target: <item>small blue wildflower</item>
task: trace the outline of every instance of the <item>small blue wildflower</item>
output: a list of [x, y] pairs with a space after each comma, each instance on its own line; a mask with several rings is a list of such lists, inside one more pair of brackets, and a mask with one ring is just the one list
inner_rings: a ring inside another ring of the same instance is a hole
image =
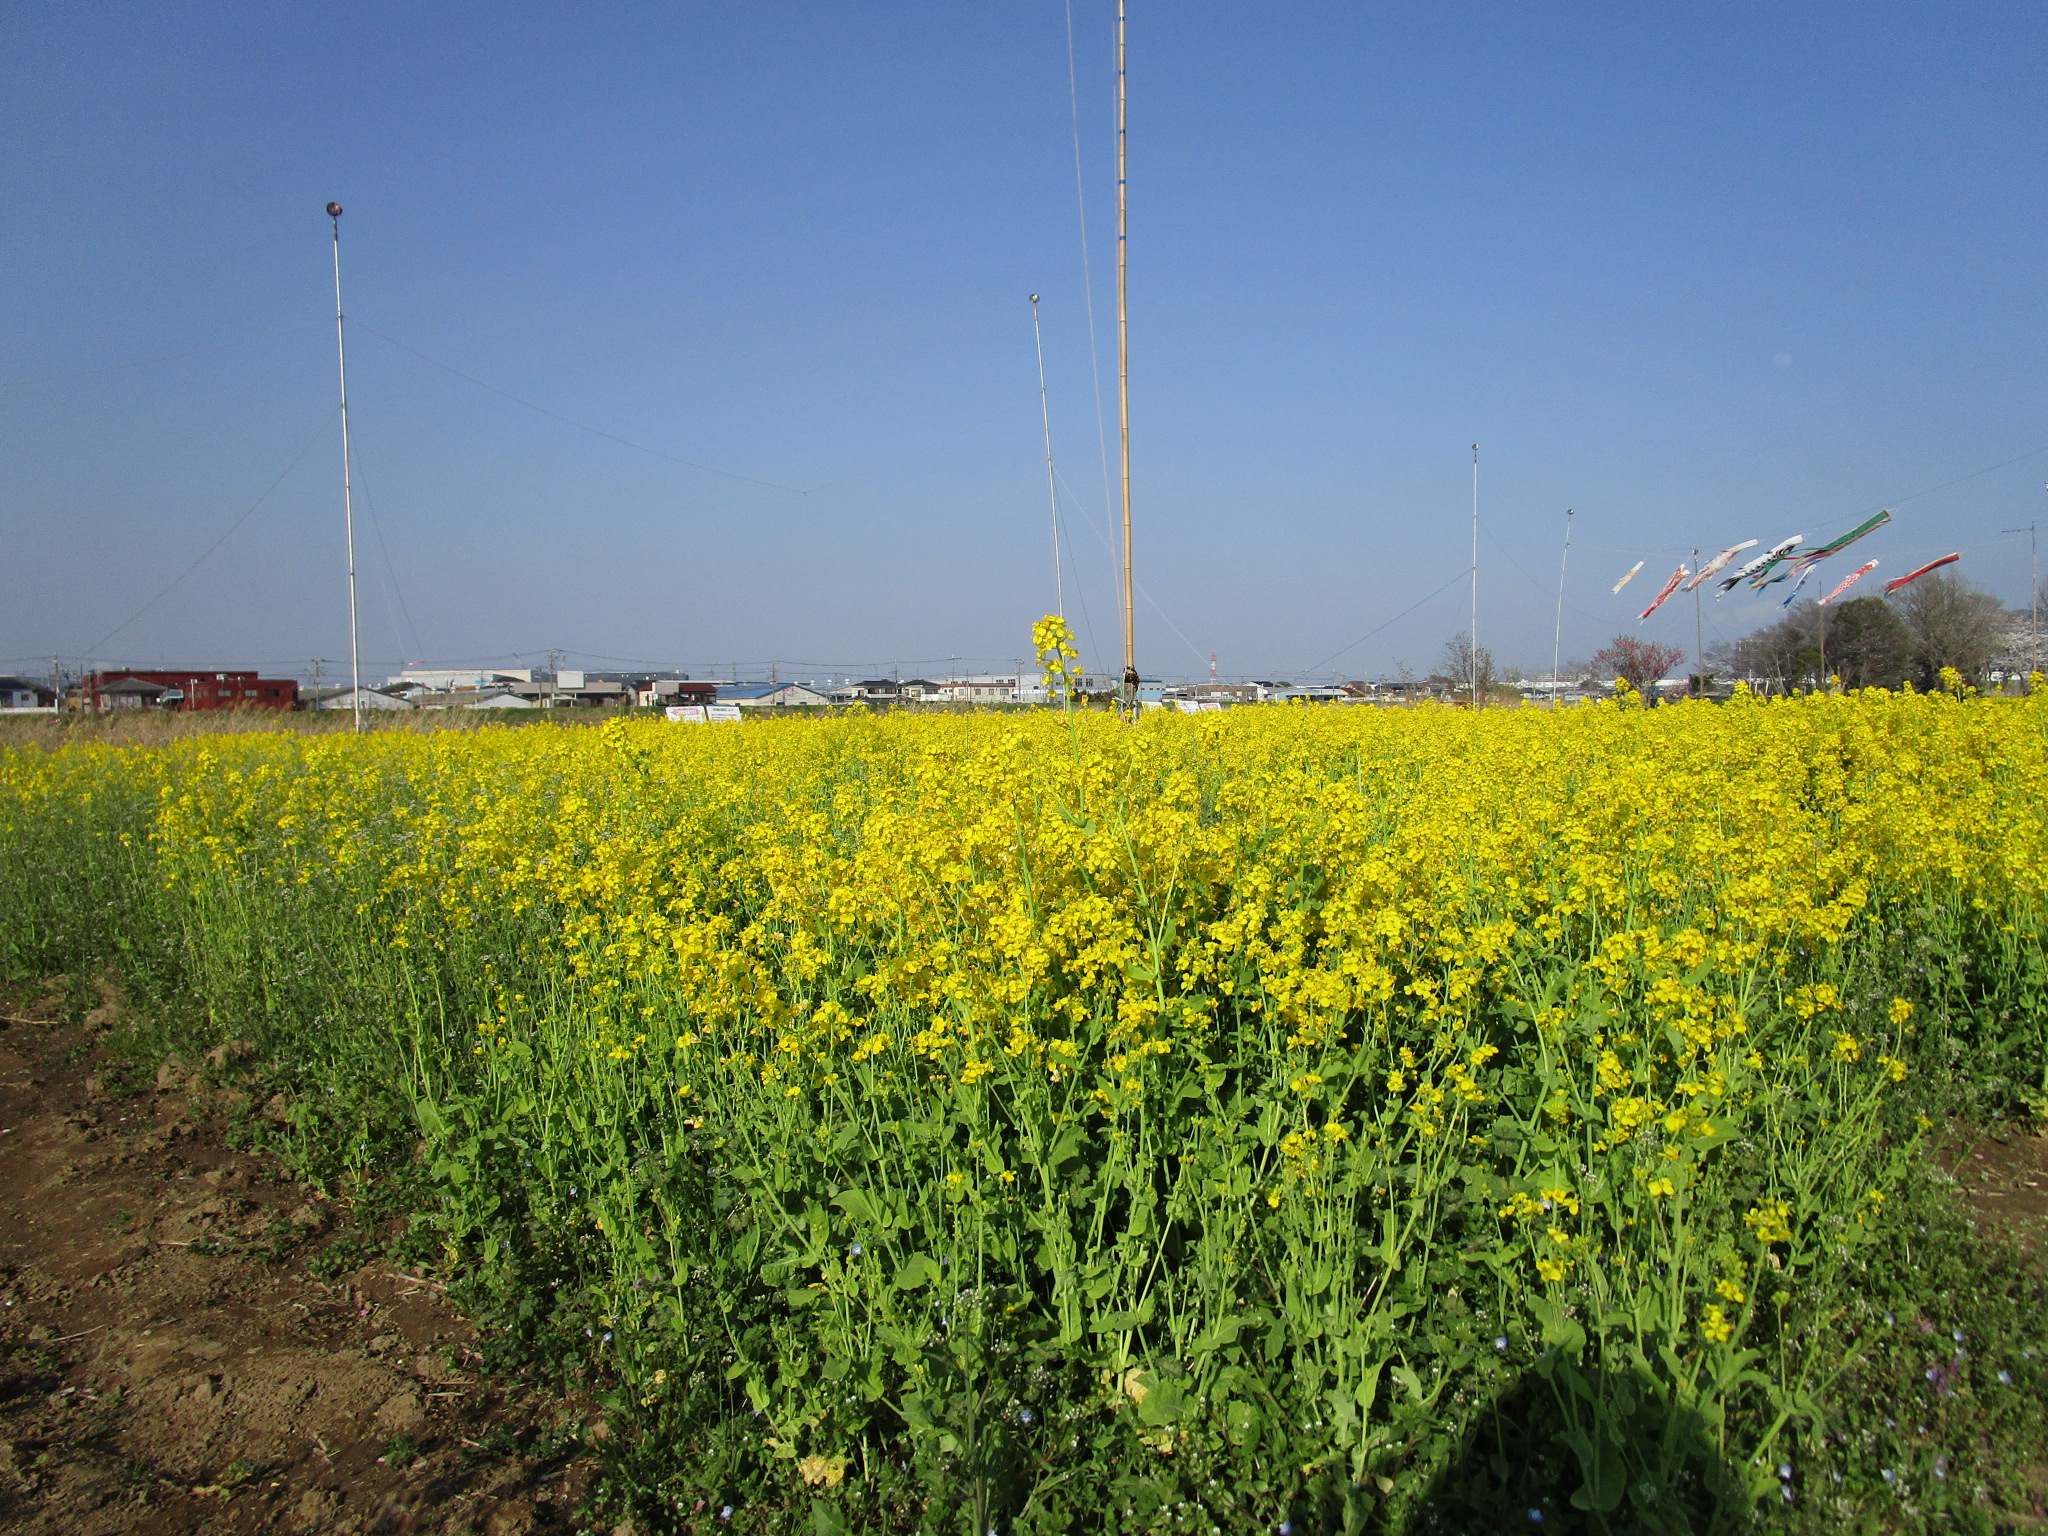
[[1885, 1468], [1880, 1471], [1882, 1476], [1888, 1483], [1896, 1481], [1896, 1474], [1891, 1468]]
[[722, 1507], [719, 1516], [720, 1521], [729, 1521], [734, 1513], [733, 1506], [727, 1505]]
[[1276, 1527], [1279, 1536], [1292, 1536], [1292, 1529], [1291, 1521], [1283, 1519]]
[[1508, 1339], [1504, 1336], [1498, 1336], [1494, 1339], [1493, 1344], [1497, 1351], [1506, 1351], [1508, 1347]]
[[1776, 1468], [1779, 1479], [1789, 1481], [1793, 1475], [1793, 1470], [1790, 1464], [1782, 1463]]
[[1889, 1326], [1896, 1326], [1896, 1319], [1895, 1314], [1891, 1312], [1884, 1313], [1884, 1322]]
[[1965, 1342], [1965, 1336], [1964, 1331], [1957, 1329], [1952, 1331], [1952, 1337], [1955, 1342], [1959, 1344]]
[[858, 1243], [850, 1244], [849, 1253], [852, 1258], [858, 1258], [862, 1256], [864, 1251], [863, 1246]]
[[602, 1336], [603, 1342], [610, 1342], [613, 1338], [612, 1332], [608, 1330]]
[[2012, 1380], [2010, 1371], [2002, 1370], [1997, 1373], [1997, 1379], [2001, 1385], [2010, 1385]]
[[1031, 1409], [1026, 1408], [1020, 1411], [1019, 1418], [1021, 1423], [1028, 1426], [1035, 1422], [1035, 1416]]
[[1543, 1524], [1544, 1516], [1542, 1509], [1535, 1507], [1530, 1507], [1527, 1512], [1528, 1520], [1534, 1524]]

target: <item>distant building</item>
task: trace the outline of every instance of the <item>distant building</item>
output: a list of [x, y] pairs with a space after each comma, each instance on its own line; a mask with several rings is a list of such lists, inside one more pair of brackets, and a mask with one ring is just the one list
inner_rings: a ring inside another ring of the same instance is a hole
[[831, 698], [836, 703], [893, 703], [899, 699], [902, 685], [897, 679], [869, 679], [832, 689]]
[[522, 668], [489, 670], [410, 668], [387, 680], [386, 688], [408, 688], [444, 692], [481, 689], [533, 681], [533, 670]]
[[633, 686], [636, 702], [643, 707], [665, 707], [671, 705], [707, 704], [716, 700], [719, 689], [715, 683], [678, 678], [657, 677], [636, 680]]
[[55, 694], [52, 689], [18, 677], [0, 677], [0, 709], [47, 709], [55, 704]]
[[827, 695], [803, 684], [791, 682], [783, 684], [767, 684], [749, 685], [719, 684], [717, 691], [718, 702], [736, 704], [743, 708], [786, 707], [820, 707], [829, 705], [831, 701]]
[[418, 708], [412, 700], [389, 691], [369, 688], [357, 689], [343, 688], [308, 702], [307, 707], [326, 710], [354, 710], [360, 700], [360, 707], [365, 710], [406, 711]]
[[137, 669], [89, 673], [73, 695], [78, 708], [100, 712], [151, 705], [189, 711], [214, 711], [244, 708], [294, 709], [298, 704], [299, 685], [295, 679], [263, 679], [254, 671], [204, 671], [177, 669]]
[[939, 702], [955, 703], [996, 702], [1012, 702], [1016, 699], [1019, 680], [1018, 675], [1000, 675], [988, 674], [950, 677], [939, 681], [934, 698]]

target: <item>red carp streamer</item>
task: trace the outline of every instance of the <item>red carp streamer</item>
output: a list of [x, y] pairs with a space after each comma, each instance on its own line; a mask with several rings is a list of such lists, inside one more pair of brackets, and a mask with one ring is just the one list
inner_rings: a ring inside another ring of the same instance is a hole
[[1960, 557], [1959, 552], [1942, 557], [1887, 583], [1884, 588], [1885, 593], [1889, 594], [1907, 585], [1922, 576], [1958, 561]]
[[1879, 561], [1872, 559], [1846, 577], [1824, 597], [1820, 599], [1820, 605], [1824, 606], [1838, 597], [1878, 565]]
[[1682, 563], [1667, 580], [1654, 599], [1639, 617], [1639, 623], [1645, 620], [1674, 593], [1688, 574], [1688, 567]]

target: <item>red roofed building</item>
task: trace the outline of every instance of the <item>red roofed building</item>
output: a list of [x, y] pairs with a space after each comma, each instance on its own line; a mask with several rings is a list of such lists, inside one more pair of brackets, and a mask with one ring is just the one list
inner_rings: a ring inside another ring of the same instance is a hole
[[73, 694], [77, 707], [98, 712], [143, 706], [173, 707], [188, 711], [230, 710], [240, 708], [294, 709], [297, 705], [299, 684], [294, 679], [264, 679], [252, 670], [203, 671], [184, 669], [126, 669], [89, 674]]

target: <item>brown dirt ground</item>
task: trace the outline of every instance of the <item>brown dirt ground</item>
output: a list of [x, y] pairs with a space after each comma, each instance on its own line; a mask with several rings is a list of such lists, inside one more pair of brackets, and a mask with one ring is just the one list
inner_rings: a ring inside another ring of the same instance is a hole
[[155, 1089], [117, 1098], [98, 1043], [113, 1005], [67, 1023], [54, 997], [28, 1003], [1, 998], [0, 1049], [0, 1530], [54, 1536], [248, 1532], [435, 1533], [439, 1536], [534, 1536], [589, 1528], [578, 1513], [593, 1470], [577, 1439], [579, 1404], [478, 1371], [473, 1331], [442, 1299], [438, 1286], [381, 1262], [325, 1281], [304, 1264], [350, 1213], [287, 1177], [272, 1159], [224, 1145], [223, 1089], [166, 1066]]
[[1957, 1181], [1958, 1189], [1981, 1225], [2000, 1230], [2024, 1246], [2039, 1249], [2048, 1239], [2048, 1125], [2031, 1128], [2011, 1126], [1956, 1136], [1940, 1161]]

